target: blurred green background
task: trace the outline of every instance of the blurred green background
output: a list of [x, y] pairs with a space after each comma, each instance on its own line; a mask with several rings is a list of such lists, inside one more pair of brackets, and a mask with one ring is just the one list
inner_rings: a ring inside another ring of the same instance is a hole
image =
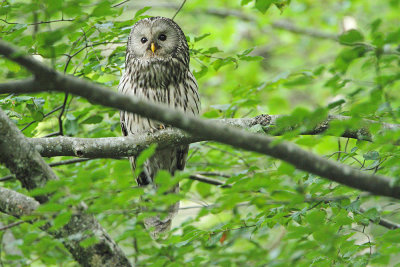
[[[71, 206], [83, 201], [137, 266], [286, 266], [382, 266], [395, 265], [399, 259], [400, 230], [389, 230], [377, 224], [382, 217], [399, 221], [397, 201], [368, 195], [298, 170], [280, 161], [212, 142], [192, 143], [186, 170], [172, 178], [166, 173], [159, 173], [160, 193], [136, 187], [128, 160], [98, 159], [54, 168], [61, 180], [46, 187], [46, 192], [54, 193], [52, 200], [41, 208], [39, 212], [54, 213], [56, 229], [66, 223], [72, 213]], [[382, 132], [380, 127], [373, 128], [374, 142], [351, 140], [339, 137], [347, 127], [358, 127], [365, 118], [381, 122], [398, 123], [400, 114], [400, 51], [400, 0], [380, 1], [310, 1], [257, 0], [213, 1], [188, 0], [175, 18], [187, 36], [191, 54], [191, 68], [197, 78], [201, 98], [203, 119], [252, 117], [262, 114], [289, 115], [278, 122], [277, 130], [296, 124], [295, 128], [279, 138], [288, 140], [320, 155], [368, 172], [375, 172], [389, 176], [397, 183], [399, 175], [398, 131]], [[93, 1], [57, 0], [15, 1], [9, 0], [0, 2], [0, 37], [59, 71], [108, 86], [115, 92], [124, 68], [125, 45], [131, 26], [145, 16], [163, 16], [172, 18], [182, 1]], [[42, 93], [27, 95], [0, 95], [0, 106], [17, 124], [27, 137], [53, 136], [61, 134], [76, 137], [106, 137], [121, 136], [118, 111], [89, 103], [84, 98], [56, 93]], [[76, 266], [60, 240], [53, 240], [35, 225], [22, 224], [7, 231], [0, 232], [1, 249], [0, 254], [3, 266]], [[171, 236], [156, 244], [142, 227], [143, 217], [151, 214], [138, 211], [143, 199], [150, 199], [146, 206], [160, 208], [181, 198], [181, 209], [174, 223]], [[332, 123], [329, 135], [301, 136], [299, 132], [311, 128], [326, 118], [328, 114], [352, 116], [351, 121]], [[0, 57], [0, 82], [29, 77], [27, 71], [11, 61]], [[232, 188], [223, 188], [186, 179], [197, 173], [230, 184]], [[178, 195], [163, 195], [162, 191], [179, 179], [182, 192]], [[2, 186], [28, 194], [17, 181], [0, 182]], [[0, 214], [0, 223], [7, 225], [17, 219]], [[65, 157], [45, 159], [51, 163], [69, 159]], [[4, 166], [0, 166], [1, 177], [10, 174]]]

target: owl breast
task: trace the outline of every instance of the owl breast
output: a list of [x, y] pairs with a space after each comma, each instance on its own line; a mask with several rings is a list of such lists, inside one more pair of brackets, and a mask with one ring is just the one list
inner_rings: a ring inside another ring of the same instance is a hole
[[[121, 79], [119, 87], [119, 92], [130, 95], [156, 103], [160, 103], [165, 104], [170, 107], [194, 115], [199, 114], [200, 108], [200, 103], [196, 81], [193, 75], [187, 67], [183, 63], [176, 59], [171, 59], [167, 60], [151, 60], [147, 61], [133, 60], [129, 67]], [[126, 130], [125, 135], [140, 133], [159, 128], [160, 123], [131, 113], [121, 112], [121, 122], [126, 123], [121, 127]]]

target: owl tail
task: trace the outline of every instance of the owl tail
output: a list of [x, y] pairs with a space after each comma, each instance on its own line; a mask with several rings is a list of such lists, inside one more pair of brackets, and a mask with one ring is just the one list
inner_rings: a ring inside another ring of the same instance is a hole
[[[151, 235], [153, 239], [157, 239], [163, 236], [163, 234], [167, 232], [171, 229], [171, 225], [173, 217], [176, 215], [179, 209], [179, 202], [178, 202], [173, 205], [169, 206], [166, 212], [167, 214], [164, 213], [159, 215], [154, 216], [144, 219], [144, 224], [146, 229], [149, 230]], [[177, 185], [169, 192], [178, 193], [179, 191], [179, 185]]]
[[[161, 237], [165, 233], [171, 229], [172, 218], [176, 215], [179, 209], [179, 201], [173, 205], [169, 206], [166, 212], [166, 214], [164, 213], [144, 219], [144, 224], [146, 229], [149, 230], [151, 235], [153, 239], [157, 239]], [[145, 167], [144, 170], [135, 178], [139, 186], [151, 186], [153, 183], [153, 179], [151, 178], [154, 174], [150, 173]], [[179, 183], [166, 193], [179, 193]], [[133, 170], [134, 172], [136, 165], [136, 161], [134, 157], [129, 158]], [[146, 208], [142, 208], [143, 211], [146, 211]]]
[[167, 232], [171, 229], [171, 225], [173, 217], [176, 215], [179, 208], [179, 202], [178, 202], [168, 208], [168, 214], [163, 216], [158, 215], [147, 218], [144, 221], [145, 228], [150, 231], [150, 233], [153, 239], [157, 239], [163, 236], [163, 234]]

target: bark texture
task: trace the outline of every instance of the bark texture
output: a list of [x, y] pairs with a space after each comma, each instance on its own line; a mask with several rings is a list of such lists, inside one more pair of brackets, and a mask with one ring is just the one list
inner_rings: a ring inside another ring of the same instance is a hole
[[[42, 229], [57, 238], [62, 238], [63, 243], [77, 261], [84, 266], [130, 266], [130, 263], [122, 251], [108, 235], [92, 215], [86, 214], [84, 210], [78, 209], [67, 224], [57, 231], [51, 231], [49, 227], [51, 224], [50, 220]], [[52, 170], [41, 157], [39, 154], [2, 110], [0, 108], [0, 162], [4, 163], [22, 184], [28, 190], [44, 187], [47, 181], [59, 179]], [[29, 214], [39, 206], [39, 203], [43, 203], [49, 200], [50, 196], [46, 195], [38, 196], [35, 200], [7, 189], [0, 189], [0, 210], [11, 215], [18, 217]], [[98, 241], [93, 245], [86, 247], [82, 246], [80, 242], [93, 237]]]

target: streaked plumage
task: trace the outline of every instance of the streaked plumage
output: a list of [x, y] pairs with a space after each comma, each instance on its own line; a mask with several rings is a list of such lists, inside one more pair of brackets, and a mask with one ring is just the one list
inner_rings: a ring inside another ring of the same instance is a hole
[[[125, 72], [120, 81], [119, 92], [128, 95], [132, 95], [158, 103], [163, 103], [173, 108], [181, 110], [187, 113], [197, 115], [200, 109], [200, 102], [198, 94], [196, 81], [189, 69], [189, 49], [184, 34], [177, 24], [169, 19], [161, 17], [153, 17], [138, 21], [132, 28], [128, 41], [125, 65]], [[179, 146], [174, 148], [158, 151], [148, 160], [144, 163], [143, 170], [136, 179], [138, 184], [142, 186], [152, 183], [158, 170], [168, 170], [172, 175], [177, 170], [183, 170], [188, 152], [188, 146]], [[134, 135], [140, 133], [157, 130], [163, 127], [160, 123], [131, 113], [121, 112], [121, 127], [124, 135]], [[158, 216], [150, 218], [144, 222], [147, 228], [154, 227], [153, 235], [156, 236], [161, 232], [169, 229], [173, 215], [178, 211], [179, 203], [169, 209], [169, 216], [162, 219]], [[130, 161], [133, 169], [135, 169], [135, 157], [131, 157]], [[180, 186], [176, 186], [170, 192], [178, 192]]]

